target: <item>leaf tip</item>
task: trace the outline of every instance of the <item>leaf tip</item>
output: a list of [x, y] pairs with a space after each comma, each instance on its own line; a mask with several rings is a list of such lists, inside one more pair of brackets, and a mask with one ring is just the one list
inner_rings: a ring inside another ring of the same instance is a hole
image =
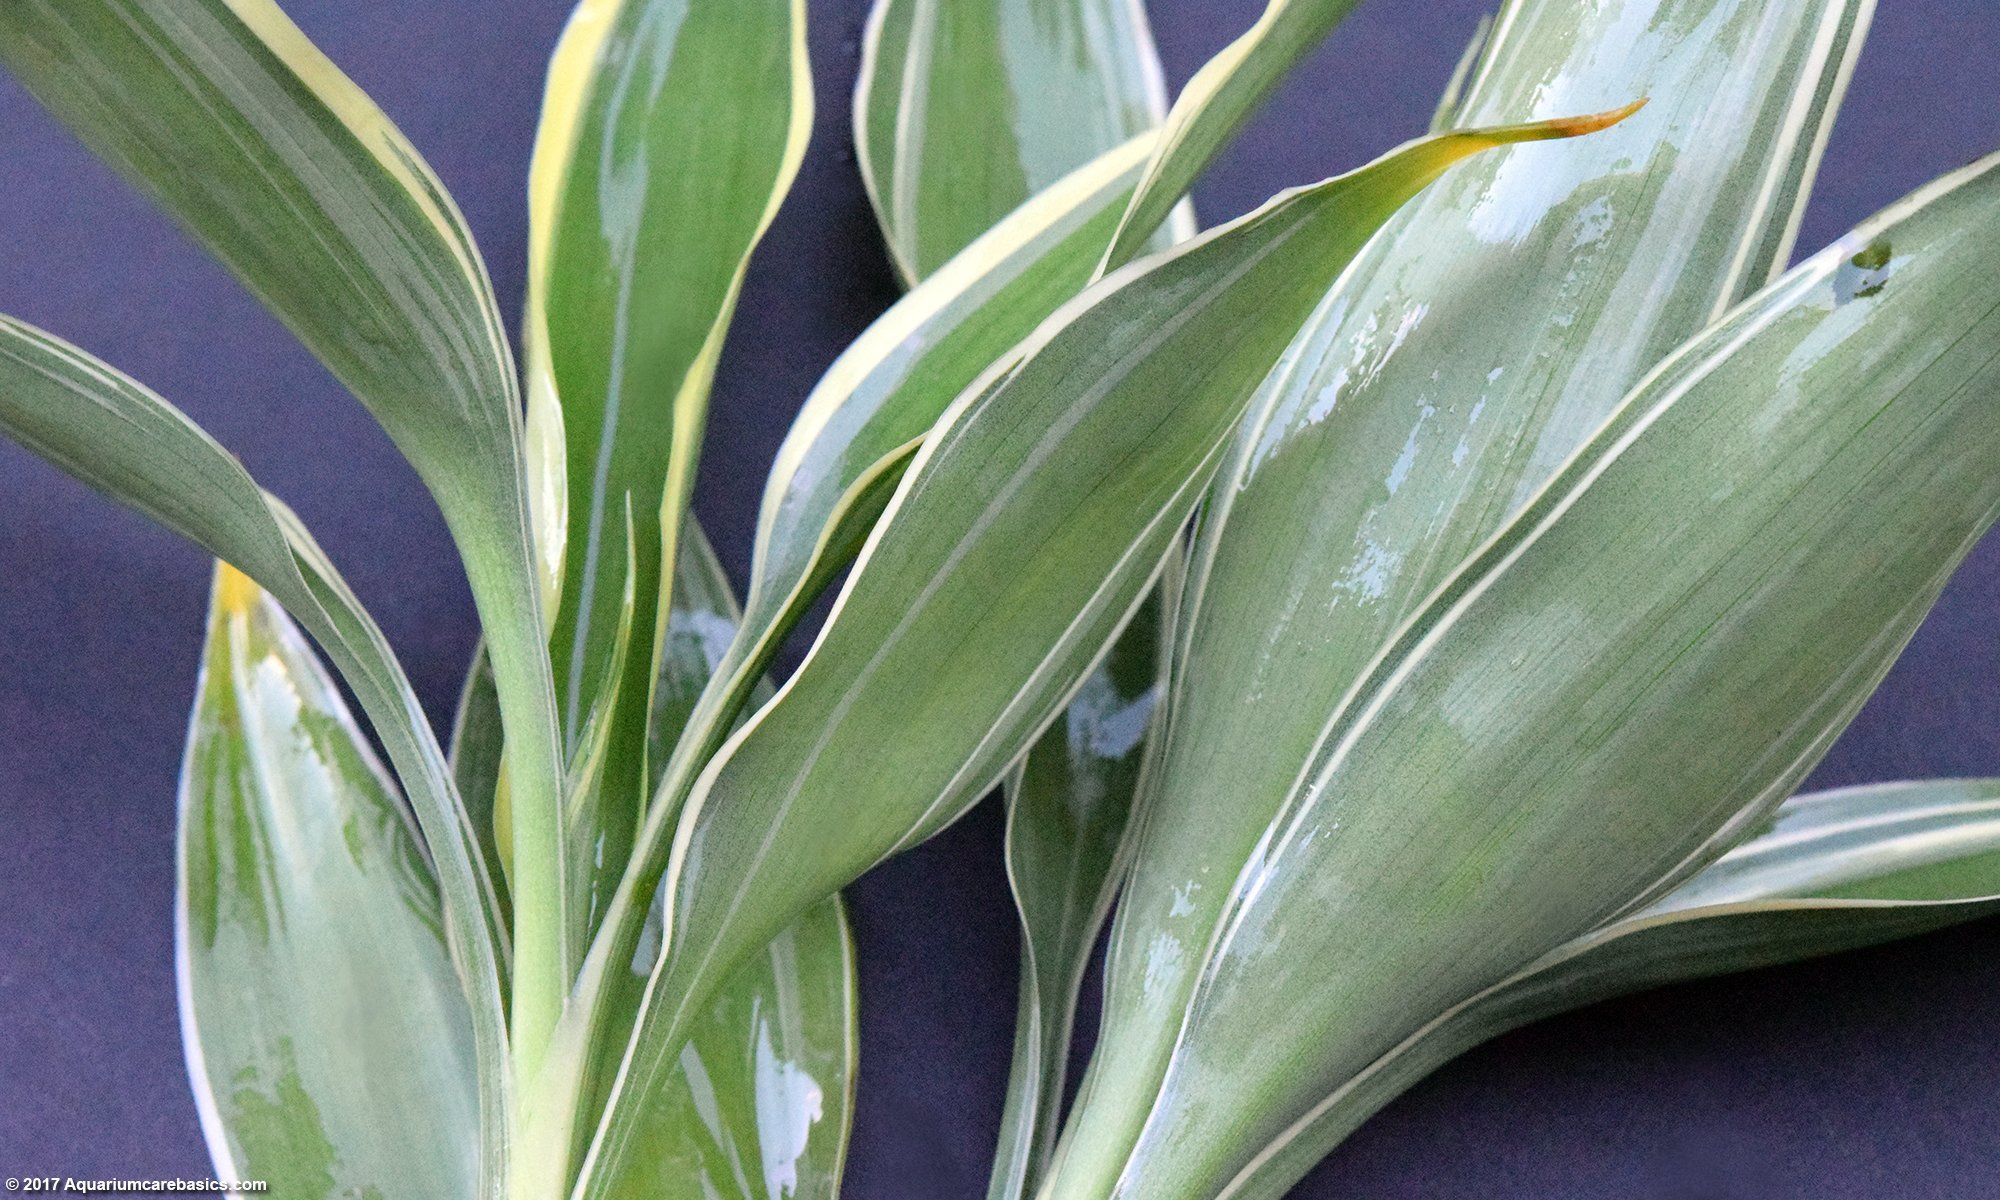
[[1546, 125], [1552, 136], [1559, 137], [1579, 136], [1603, 130], [1619, 123], [1637, 112], [1649, 103], [1649, 97], [1641, 97], [1625, 106], [1603, 112], [1548, 121]]
[[246, 575], [228, 563], [218, 559], [214, 581], [214, 604], [219, 613], [231, 616], [249, 616], [262, 593], [260, 587]]
[[1565, 139], [1597, 132], [1622, 122], [1647, 104], [1650, 98], [1643, 97], [1622, 107], [1598, 113], [1538, 120], [1526, 123], [1452, 131], [1439, 137], [1438, 142], [1455, 147], [1454, 153], [1461, 157], [1478, 150], [1509, 144]]

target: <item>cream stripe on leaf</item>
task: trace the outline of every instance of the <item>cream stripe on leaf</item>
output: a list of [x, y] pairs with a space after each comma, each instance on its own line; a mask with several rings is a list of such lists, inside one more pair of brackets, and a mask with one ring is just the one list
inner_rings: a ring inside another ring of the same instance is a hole
[[1154, 128], [1166, 113], [1166, 91], [1143, 7], [1133, 0], [876, 0], [867, 22], [853, 112], [858, 163], [893, 259], [907, 286], [923, 280], [1018, 206], [1096, 156]]
[[[1655, 0], [1609, 8], [1585, 0], [1528, 0], [1506, 9], [1460, 103], [1472, 121], [1647, 94], [1651, 102], [1619, 128], [1560, 147], [1510, 147], [1471, 163], [1397, 215], [1298, 334], [1240, 426], [1197, 530], [1170, 699], [1174, 735], [1148, 797], [1148, 818], [1111, 939], [1104, 1026], [1087, 1103], [1091, 1145], [1112, 1146], [1111, 1124], [1141, 1122], [1179, 1026], [1205, 930], [1289, 796], [1326, 718], [1401, 622], [1533, 493], [1655, 363], [1766, 277], [1742, 266], [1784, 236], [1812, 176], [1806, 147], [1829, 121], [1871, 5], [1853, 0]], [[1186, 957], [1163, 963], [1158, 946], [1184, 946]], [[1644, 18], [1649, 36], [1629, 37], [1630, 22]]]
[[100, 361], [40, 330], [0, 316], [0, 431], [91, 486], [205, 547], [267, 589], [319, 643], [356, 695], [403, 785], [433, 864], [449, 948], [470, 1017], [479, 1109], [478, 1186], [485, 1200], [505, 1195], [511, 1096], [504, 1002], [507, 933], [468, 813], [459, 802], [446, 760], [396, 658], [378, 629], [289, 510], [259, 489], [236, 459], [165, 401]]
[[275, 1194], [312, 1200], [364, 1195], [389, 1200], [473, 1200], [479, 1187], [479, 1097], [470, 1015], [446, 946], [437, 883], [396, 788], [300, 632], [267, 595], [232, 567], [219, 567], [180, 787], [176, 940], [181, 1013], [191, 1084], [218, 1178], [264, 1180]]
[[157, 200], [236, 274], [370, 409], [430, 488], [460, 549], [487, 636], [507, 728], [519, 842], [514, 888], [520, 897], [513, 1018], [518, 1052], [531, 1059], [551, 1024], [564, 989], [557, 819], [561, 763], [525, 492], [519, 392], [487, 276], [462, 220], [443, 187], [392, 123], [267, 0], [30, 0], [0, 7], [0, 61], [90, 146]]
[[[635, 1200], [681, 1195], [728, 1200], [834, 1200], [839, 1191], [853, 1108], [857, 1045], [854, 953], [842, 903], [836, 896], [811, 908], [732, 974], [696, 1028], [660, 1101], [641, 1116], [640, 1148], [609, 1193]], [[735, 598], [699, 527], [690, 519], [683, 532], [652, 734], [670, 745], [740, 616]], [[609, 1028], [629, 1031], [630, 1013], [613, 1013]]]
[[1452, 1008], [1330, 1095], [1258, 1153], [1220, 1193], [1217, 1200], [1279, 1200], [1328, 1151], [1397, 1095], [1451, 1058], [1498, 1034], [1553, 1014], [1621, 995], [1690, 979], [1765, 967], [1866, 946], [1992, 915], [2000, 909], [2000, 780], [1937, 780], [1871, 785], [1795, 797], [1778, 808], [1756, 835], [1655, 904], [1567, 943], [1505, 981]]
[[[652, 890], [667, 860], [682, 801], [693, 778], [735, 727], [746, 707], [769, 697], [763, 674], [776, 649], [814, 598], [854, 558], [923, 438], [963, 387], [1086, 284], [1148, 149], [1143, 139], [1113, 151], [1037, 197], [896, 304], [836, 362], [809, 397], [773, 466], [760, 517], [746, 613], [723, 620], [698, 596], [714, 594], [713, 567], [690, 562], [684, 542], [654, 708], [654, 768], [663, 775], [652, 794], [634, 858], [580, 979], [571, 1043], [582, 1045], [581, 1028], [628, 1029], [641, 1004], [644, 979], [608, 967], [660, 949], [646, 939]], [[587, 1127], [595, 1098], [608, 1088], [626, 1048], [621, 1038], [592, 1042], [592, 1093], [575, 1097]], [[691, 675], [696, 642], [720, 657]]]
[[805, 664], [730, 741], [695, 782], [664, 876], [639, 873], [625, 883], [639, 897], [665, 887], [667, 952], [651, 977], [633, 1044], [611, 1085], [580, 1184], [580, 1196], [597, 1197], [637, 1149], [635, 1119], [656, 1096], [690, 1027], [729, 970], [800, 913], [885, 855], [940, 829], [980, 795], [1071, 697], [1083, 673], [1144, 596], [1217, 460], [1223, 439], [1273, 358], [1345, 261], [1394, 209], [1460, 158], [1496, 144], [1591, 132], [1624, 113], [1424, 139], [1344, 177], [1282, 195], [1257, 213], [1107, 280], [1059, 310], [1015, 353], [965, 390], [920, 450], [862, 552]]
[[[752, 250], [771, 221], [801, 162], [812, 114], [802, 0], [587, 0], [576, 9], [552, 62], [531, 173], [529, 293], [524, 334], [541, 563], [559, 600], [550, 643], [565, 742], [573, 751], [595, 706], [614, 690], [599, 802], [575, 840], [602, 846], [601, 862], [579, 892], [587, 901], [569, 916], [572, 972], [605, 911], [645, 803], [650, 707], [681, 520], [691, 487], [715, 366]], [[634, 612], [628, 653], [615, 654], [628, 554], [634, 563]]]
[[1104, 259], [1107, 271], [1136, 257], [1217, 152], [1283, 80], [1286, 74], [1342, 21], [1357, 0], [1270, 0], [1263, 14], [1244, 34], [1205, 64], [1176, 98], [1166, 121], [1161, 143]]
[[1160, 991], [1188, 976], [1162, 1073], [1141, 1075], [1141, 1103], [1106, 1103], [1104, 1058], [1093, 1069], [1045, 1197], [1212, 1197], [1248, 1167], [1251, 1154], [1433, 1018], [1568, 941], [1634, 910], [1698, 870], [1790, 793], [1873, 691], [1956, 567], [2000, 513], [2000, 415], [1989, 400], [2000, 381], [2000, 156], [1927, 186], [1760, 291], [1659, 365], [1528, 505], [1419, 606], [1320, 724], [1296, 781], [1239, 871], [1216, 873], [1219, 906], [1191, 888], [1189, 910], [1155, 954]]
[[[1057, 172], [1111, 149], [1127, 135], [1154, 129], [1167, 114], [1162, 71], [1138, 0], [1038, 0], [1030, 4], [878, 0], [868, 25], [855, 104], [856, 141], [862, 173], [894, 261], [912, 283], [1032, 195], [1045, 205]], [[1141, 761], [1148, 747], [1164, 661], [1158, 643], [1170, 623], [1156, 592], [1092, 671], [1077, 699], [1007, 777], [1009, 876], [1023, 931], [1022, 983], [1014, 1061], [988, 1200], [1013, 1200], [1030, 1188], [1053, 1139], [1081, 973], [1116, 885]], [[1148, 244], [1161, 250], [1194, 234], [1191, 208], [1184, 204]], [[1162, 593], [1182, 571], [1178, 553], [1163, 572]], [[1110, 245], [1110, 233], [1092, 229], [1096, 250]]]

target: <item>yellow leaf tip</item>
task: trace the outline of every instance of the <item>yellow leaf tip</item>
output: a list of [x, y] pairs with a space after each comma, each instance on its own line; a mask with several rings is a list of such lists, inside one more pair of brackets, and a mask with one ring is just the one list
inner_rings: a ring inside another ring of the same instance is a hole
[[1641, 109], [1649, 102], [1649, 97], [1642, 97], [1619, 108], [1594, 114], [1552, 120], [1546, 123], [1554, 135], [1560, 137], [1578, 136], [1599, 131], [1621, 122]]
[[1454, 131], [1441, 135], [1441, 140], [1460, 138], [1469, 140], [1476, 150], [1501, 145], [1571, 138], [1600, 131], [1621, 122], [1645, 106], [1649, 98], [1642, 97], [1623, 107], [1593, 114], [1543, 119], [1525, 123]]
[[219, 612], [233, 616], [248, 616], [262, 594], [259, 586], [246, 575], [226, 562], [218, 560], [214, 582], [214, 603]]

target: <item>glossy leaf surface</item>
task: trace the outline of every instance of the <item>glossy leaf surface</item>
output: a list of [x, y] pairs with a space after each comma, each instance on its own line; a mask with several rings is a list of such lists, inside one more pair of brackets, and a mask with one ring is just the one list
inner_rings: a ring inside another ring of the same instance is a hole
[[1787, 963], [1907, 936], [2000, 912], [2000, 780], [1940, 780], [1865, 786], [1796, 797], [1786, 802], [1753, 837], [1652, 906], [1564, 945], [1522, 972], [1451, 1010], [1329, 1097], [1264, 1152], [1220, 1196], [1235, 1200], [1277, 1200], [1322, 1156], [1395, 1096], [1456, 1055], [1507, 1030], [1604, 999], [1684, 980]]
[[[685, 515], [680, 533], [649, 734], [655, 776], [648, 781], [649, 808], [639, 815], [648, 828], [670, 828], [676, 797], [660, 790], [664, 768], [677, 755], [699, 754], [699, 705], [740, 634], [741, 614], [730, 585], [705, 533], [691, 512]], [[565, 1082], [573, 1089], [592, 1068], [612, 1070], [636, 1015], [648, 968], [659, 951], [658, 915], [651, 911], [653, 899], [623, 887], [613, 894], [612, 918], [620, 917], [596, 948], [578, 986], [579, 1000], [571, 1015], [574, 1078]], [[760, 677], [747, 686], [745, 698], [768, 699], [772, 686]], [[638, 967], [614, 971], [609, 964], [637, 962]], [[649, 811], [653, 805], [668, 806], [660, 813]]]
[[[769, 698], [763, 670], [799, 615], [860, 549], [921, 439], [967, 383], [1086, 285], [1145, 159], [1147, 142], [1136, 140], [1089, 163], [1018, 211], [882, 317], [831, 369], [807, 401], [766, 483], [746, 616], [739, 618], [728, 585], [698, 529], [680, 547], [652, 723], [652, 763], [689, 772], [660, 791], [655, 802], [675, 807], [649, 816], [658, 862], [664, 862], [674, 813], [689, 781], [731, 729], [743, 705]], [[636, 1012], [644, 979], [608, 971], [604, 1020], [613, 1025]], [[606, 947], [606, 959], [627, 961], [638, 948], [638, 912], [633, 913], [623, 940]]]
[[691, 513], [684, 518], [669, 595], [671, 605], [666, 622], [651, 717], [649, 762], [655, 767], [646, 791], [650, 796], [689, 723], [699, 698], [724, 660], [741, 626], [741, 614], [730, 584], [706, 534]]
[[876, 0], [868, 22], [854, 106], [856, 156], [892, 258], [907, 285], [923, 280], [1024, 202], [1092, 159], [1157, 125], [1166, 110], [1165, 88], [1142, 4], [1128, 0]]
[[[1094, 1144], [1118, 1140], [1108, 1125], [1141, 1120], [1176, 1037], [1194, 976], [1189, 969], [1276, 816], [1311, 782], [1306, 767], [1327, 719], [1400, 623], [1586, 439], [1644, 372], [1765, 276], [1786, 253], [1811, 166], [1870, 8], [1847, 0], [1538, 0], [1508, 7], [1465, 93], [1463, 120], [1646, 94], [1651, 102], [1618, 128], [1564, 145], [1509, 147], [1469, 164], [1396, 216], [1302, 330], [1255, 400], [1216, 483], [1196, 537], [1173, 701], [1174, 728], [1109, 956], [1105, 1032], [1093, 1087]], [[1161, 946], [1182, 946], [1184, 958], [1162, 965]]]
[[[559, 403], [560, 417], [537, 416], [537, 427], [560, 425], [566, 447], [564, 500], [540, 531], [545, 543], [560, 536], [563, 573], [552, 645], [566, 743], [577, 747], [592, 711], [615, 688], [599, 825], [587, 838], [604, 842], [606, 863], [624, 863], [646, 785], [648, 709], [680, 519], [692, 482], [714, 369], [749, 257], [796, 173], [812, 117], [801, 0], [586, 0], [573, 13], [551, 67], [531, 178], [531, 264], [527, 335], [531, 398], [539, 409]], [[628, 555], [636, 567], [630, 653], [613, 655], [623, 611]]]
[[1172, 616], [1178, 607], [1184, 558], [1176, 551], [1148, 598], [1056, 722], [1035, 742], [1005, 780], [1007, 872], [1022, 928], [1022, 960], [1015, 1046], [988, 1200], [1011, 1200], [1032, 1193], [1055, 1142], [1076, 1012], [1085, 969], [1125, 870], [1134, 805], [1148, 761], [1157, 753], [1161, 695], [1167, 679]]
[[1224, 905], [1201, 904], [1151, 946], [1158, 996], [1180, 977], [1194, 981], [1163, 1080], [1145, 1098], [1136, 1146], [1098, 1111], [1073, 1124], [1051, 1196], [1211, 1196], [1245, 1166], [1243, 1146], [1264, 1143], [1427, 1020], [1700, 866], [1715, 844], [1787, 796], [1882, 677], [1955, 567], [2000, 511], [2000, 415], [1989, 400], [2000, 383], [2000, 158], [1929, 187], [1786, 275], [1661, 364], [1537, 498], [1419, 608], [1325, 721], [1287, 801], [1241, 870], [1184, 880], [1190, 898], [1213, 886]]
[[[1204, 65], [1176, 98], [1162, 132], [1162, 139], [1104, 260], [1113, 269], [1141, 254], [1148, 240], [1214, 157], [1300, 60], [1320, 43], [1352, 9], [1357, 0], [1271, 0], [1253, 27]], [[1570, 106], [1566, 113], [1589, 111], [1588, 107]]]
[[[730, 976], [678, 1059], [677, 1070], [660, 1103], [641, 1118], [640, 1150], [607, 1187], [607, 1194], [649, 1200], [659, 1197], [741, 1197], [745, 1200], [829, 1200], [837, 1194], [846, 1150], [857, 1054], [853, 949], [842, 905], [836, 897], [812, 908]], [[653, 736], [667, 745], [684, 731], [678, 724], [734, 634], [739, 613], [732, 591], [699, 525], [690, 514], [681, 533], [658, 695]], [[659, 951], [659, 916], [652, 913], [637, 946], [623, 952], [639, 967], [621, 972], [633, 985], [606, 993], [597, 1028], [615, 1049], [630, 1029], [645, 971]], [[571, 1064], [581, 1071], [594, 1061], [587, 1049]]]
[[[862, 171], [894, 261], [909, 282], [930, 274], [929, 243], [954, 253], [1044, 185], [1053, 172], [1105, 153], [1120, 159], [1151, 139], [1114, 151], [1120, 141], [1152, 127], [1166, 114], [1161, 73], [1140, 6], [1118, 0], [1019, 6], [940, 6], [916, 0], [877, 0], [868, 29], [855, 105], [856, 137]], [[1164, 671], [1162, 589], [1177, 591], [1184, 567], [1177, 554], [1164, 578], [1071, 704], [1006, 778], [1009, 881], [1022, 922], [1022, 963], [1015, 1047], [989, 1199], [1015, 1200], [1042, 1168], [1056, 1128], [1080, 977], [1116, 887], [1140, 760]], [[1005, 35], [1026, 27], [1076, 42], [1051, 54], [1025, 53]], [[1193, 235], [1192, 212], [1184, 207], [1153, 240], [1158, 249]], [[1077, 239], [1077, 265], [1096, 258], [1109, 235], [1092, 228], [1090, 240]], [[1069, 179], [1026, 209], [1053, 209], [1078, 183]], [[826, 455], [824, 444], [840, 425], [837, 413], [802, 456]], [[905, 340], [925, 336], [884, 322]], [[984, 264], [989, 256], [976, 249], [961, 257]], [[1079, 270], [1068, 288], [1079, 291], [1086, 280]], [[990, 303], [973, 317], [1006, 311]]]
[[0, 62], [100, 155], [148, 192], [222, 261], [368, 406], [431, 490], [460, 549], [493, 656], [499, 695], [512, 735], [517, 822], [532, 848], [517, 870], [523, 976], [514, 1022], [519, 1040], [538, 1044], [561, 997], [557, 806], [561, 766], [524, 485], [519, 399], [511, 356], [483, 264], [459, 213], [435, 176], [386, 116], [268, 0], [36, 0], [0, 7]]
[[[688, 721], [695, 734], [681, 745], [670, 770], [667, 801], [676, 804], [728, 732], [785, 637], [827, 584], [852, 561], [893, 494], [919, 444], [962, 391], [1086, 285], [1142, 165], [1149, 144], [1142, 139], [1106, 153], [1018, 210], [892, 307], [843, 353], [810, 394], [774, 460], [760, 509], [746, 610], [735, 638]], [[660, 816], [647, 831], [644, 853], [663, 864], [673, 824]]]
[[478, 1190], [479, 1104], [469, 1014], [445, 945], [436, 885], [398, 793], [300, 633], [266, 595], [226, 565], [218, 575], [180, 792], [177, 960], [189, 1067], [198, 1110], [219, 1178], [265, 1180], [276, 1195], [316, 1200], [365, 1195], [386, 1200], [470, 1200]]
[[[727, 971], [799, 914], [885, 855], [939, 830], [978, 797], [1069, 699], [1084, 672], [1136, 607], [1214, 467], [1222, 442], [1272, 360], [1343, 263], [1397, 206], [1459, 158], [1499, 143], [1589, 132], [1616, 116], [1459, 134], [1417, 142], [1357, 172], [1281, 196], [1255, 214], [1101, 283], [1058, 312], [1015, 354], [964, 393], [913, 462], [804, 665], [701, 775], [682, 818], [666, 880], [670, 952], [648, 986], [648, 1001], [585, 1171], [586, 1196], [634, 1150], [634, 1115], [650, 1103], [689, 1027]], [[647, 896], [654, 884], [643, 873], [627, 882]]]
[[841, 903], [836, 897], [818, 904], [733, 974], [678, 1056], [676, 1076], [657, 1107], [641, 1117], [640, 1152], [604, 1194], [630, 1200], [831, 1200], [838, 1195], [848, 1139], [857, 1052], [853, 950]]
[[[990, 365], [1090, 282], [1097, 261], [1133, 188], [1151, 142], [1143, 136], [1100, 155], [1013, 212], [884, 314], [835, 363], [810, 394], [774, 461], [760, 510], [746, 614], [739, 633], [689, 720], [698, 734], [679, 747], [668, 797], [675, 803], [729, 730], [777, 649], [805, 610], [860, 550], [922, 440], [953, 400]], [[662, 823], [656, 838], [660, 855], [672, 828]]]
[[403, 671], [384, 638], [289, 510], [260, 490], [234, 458], [167, 402], [95, 358], [33, 327], [0, 316], [0, 431], [83, 482], [205, 547], [255, 580], [283, 604], [326, 651], [354, 692], [398, 773], [434, 863], [450, 946], [471, 1013], [480, 1082], [483, 1181], [488, 1195], [498, 1195], [506, 1121], [506, 1036], [502, 995], [508, 936], [466, 812], [459, 803], [447, 764]]

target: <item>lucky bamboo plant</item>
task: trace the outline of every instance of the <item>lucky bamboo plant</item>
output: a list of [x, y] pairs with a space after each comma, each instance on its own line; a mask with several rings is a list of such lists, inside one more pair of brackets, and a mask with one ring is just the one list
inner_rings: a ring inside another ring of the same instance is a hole
[[[688, 506], [710, 387], [748, 259], [795, 176], [811, 121], [802, 0], [582, 0], [555, 51], [527, 187], [530, 231], [520, 369], [465, 222], [412, 145], [268, 0], [12, 0], [0, 8], [0, 59], [39, 100], [202, 240], [371, 409], [432, 492], [463, 558], [484, 633], [445, 749], [378, 628], [296, 516], [163, 398], [51, 334], [0, 318], [0, 429], [73, 474], [197, 541], [220, 558], [180, 797], [179, 979], [188, 1064], [215, 1170], [289, 1198], [833, 1197], [839, 1188], [856, 1066], [854, 961], [838, 890], [1003, 786], [1024, 946], [1014, 1068], [990, 1200], [1202, 1200], [1281, 1195], [1338, 1140], [1428, 1070], [1496, 1032], [1603, 995], [1868, 943], [1990, 912], [2000, 901], [2000, 781], [1941, 780], [1791, 796], [1872, 690], [2000, 505], [2000, 157], [1946, 175], [1787, 271], [1801, 211], [1873, 0], [1510, 0], [1468, 51], [1427, 137], [1201, 233], [1181, 200], [1204, 166], [1352, 0], [1277, 0], [1169, 104], [1138, 0], [875, 0], [853, 112], [858, 162], [906, 294], [825, 372], [772, 465], [740, 605]], [[1100, 1033], [1074, 1109], [1060, 1107], [1081, 974], [1113, 903]], [[804, 663], [778, 678], [779, 646], [808, 631]]]

